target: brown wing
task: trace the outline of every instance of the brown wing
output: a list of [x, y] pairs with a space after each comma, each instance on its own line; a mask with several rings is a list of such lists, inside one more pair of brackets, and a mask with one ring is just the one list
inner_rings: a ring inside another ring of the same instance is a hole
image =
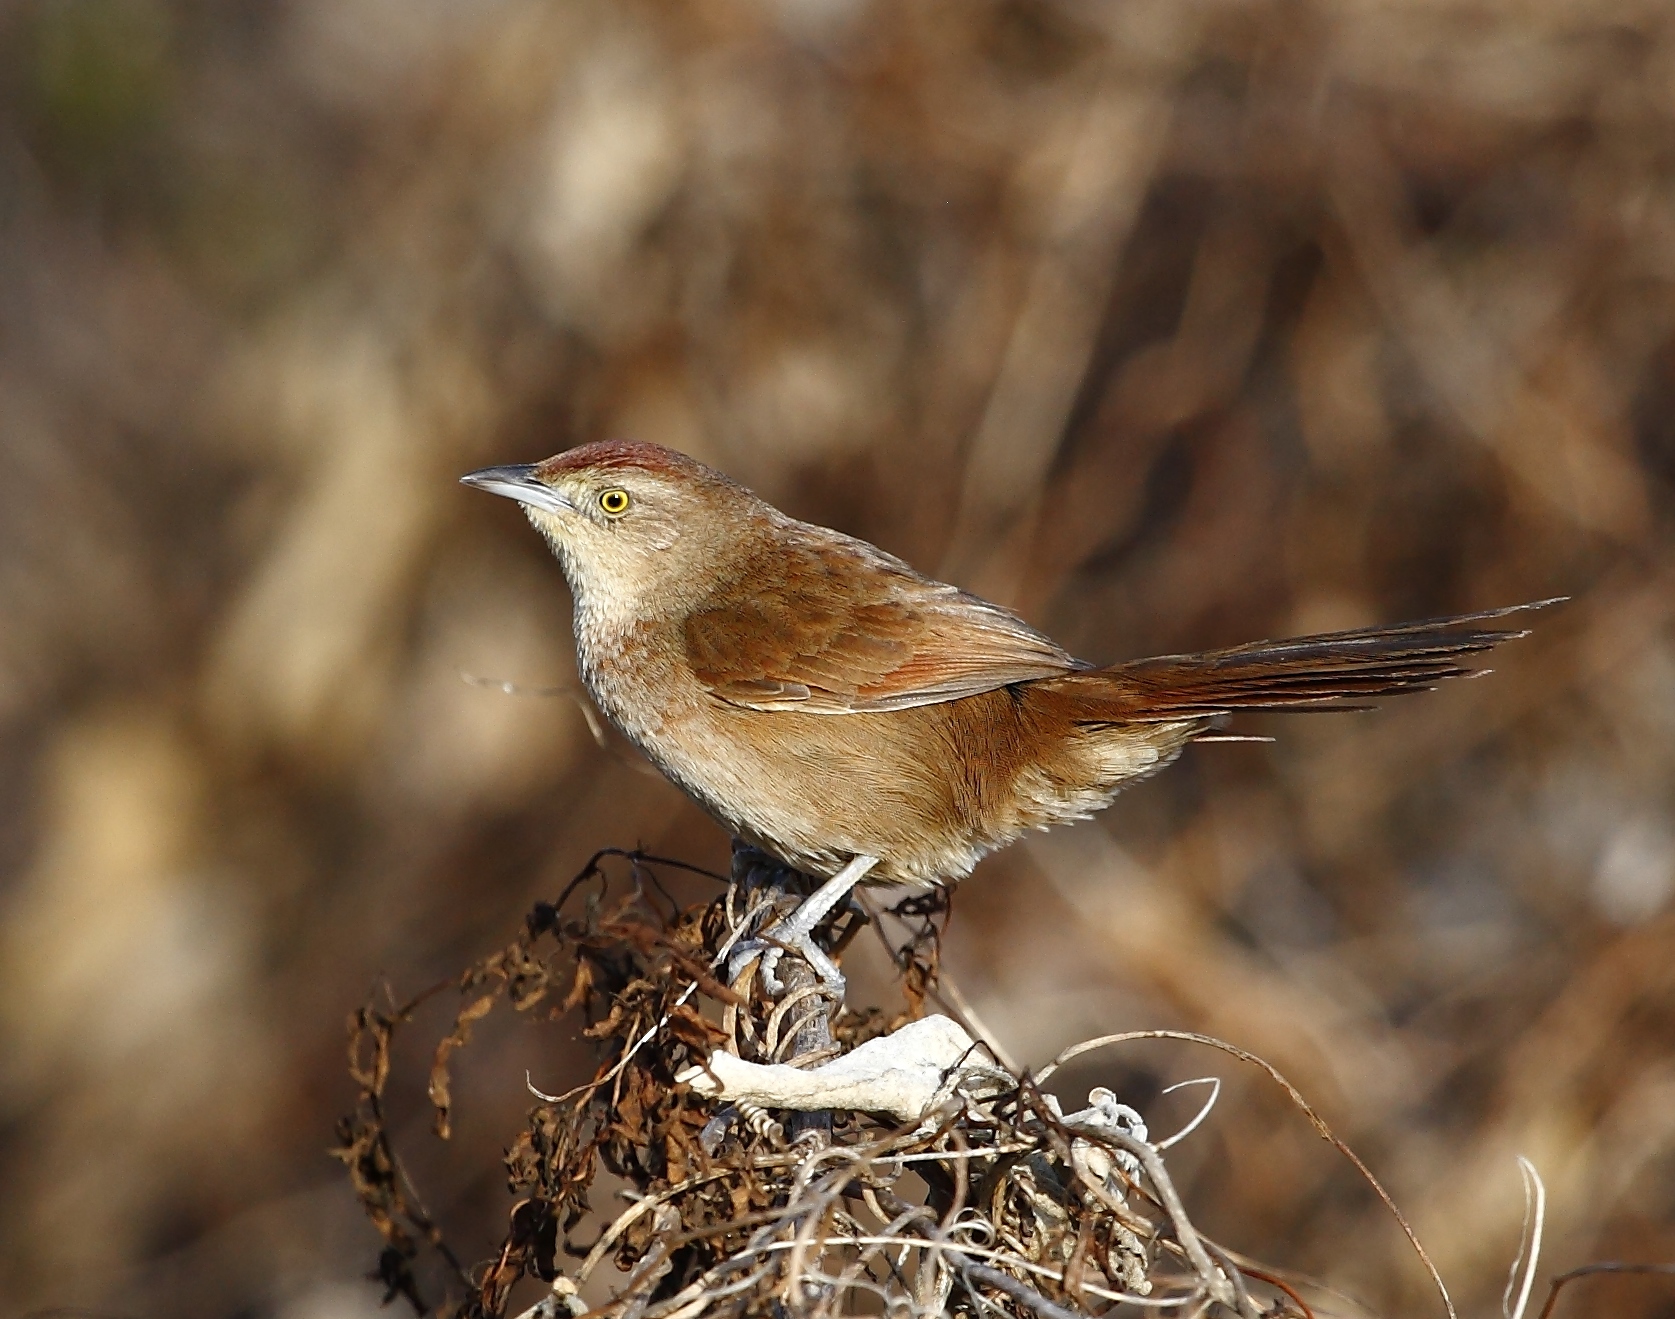
[[989, 691], [1015, 682], [1060, 675], [1085, 667], [1048, 639], [1006, 611], [947, 585], [922, 579], [907, 566], [868, 545], [822, 530], [821, 539], [786, 556], [783, 546], [776, 547], [772, 570], [731, 585], [711, 607], [695, 610], [686, 623], [687, 656], [698, 678], [721, 700], [751, 709], [840, 715], [932, 704]]

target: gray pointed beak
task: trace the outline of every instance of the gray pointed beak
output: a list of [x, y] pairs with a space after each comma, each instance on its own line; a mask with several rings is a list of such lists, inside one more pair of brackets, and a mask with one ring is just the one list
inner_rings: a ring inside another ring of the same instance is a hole
[[461, 483], [541, 509], [557, 513], [572, 511], [573, 506], [563, 494], [542, 482], [535, 474], [535, 465], [508, 465], [480, 469], [460, 477]]

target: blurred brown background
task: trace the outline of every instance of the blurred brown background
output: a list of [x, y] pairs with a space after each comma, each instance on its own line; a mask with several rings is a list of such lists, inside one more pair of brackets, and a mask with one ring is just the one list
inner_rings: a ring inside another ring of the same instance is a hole
[[[1388, 1181], [1470, 1314], [1493, 1314], [1522, 1215], [1514, 1155], [1532, 1157], [1551, 1190], [1547, 1264], [1675, 1255], [1675, 13], [1661, 0], [1119, 0], [13, 0], [0, 15], [0, 1313], [356, 1319], [377, 1313], [372, 1234], [324, 1151], [347, 1104], [342, 1020], [384, 977], [406, 994], [496, 946], [598, 846], [635, 844], [718, 865], [727, 840], [673, 790], [594, 742], [575, 703], [468, 686], [461, 672], [540, 687], [574, 679], [563, 579], [514, 509], [455, 486], [458, 473], [614, 434], [659, 440], [713, 461], [794, 513], [843, 527], [1021, 610], [1083, 656], [1106, 660], [1573, 594], [1484, 679], [1366, 716], [1246, 722], [1276, 745], [1201, 747], [1091, 823], [991, 859], [958, 895], [947, 964], [1004, 1044], [1029, 1063], [1101, 1031], [1167, 1025], [1216, 1032], [1278, 1064]], [[1196, 1217], [1232, 1247], [1320, 1275], [1392, 1313], [1434, 1313], [1422, 1276], [1388, 1217], [1268, 1085], [1217, 1055], [1135, 1045], [1064, 1078], [1068, 1094], [1114, 1082], [1166, 1127], [1194, 1105], [1157, 1087], [1214, 1071], [1231, 1083], [1212, 1122], [1171, 1157]], [[461, 1070], [453, 1144], [428, 1140], [417, 1051], [406, 1118], [422, 1184], [468, 1260], [490, 1249], [505, 1221], [499, 1155], [528, 1102], [522, 1075], [555, 1089], [583, 1064], [520, 1021], [490, 1022]], [[1675, 1315], [1669, 1286], [1629, 1280], [1582, 1283], [1560, 1314]]]

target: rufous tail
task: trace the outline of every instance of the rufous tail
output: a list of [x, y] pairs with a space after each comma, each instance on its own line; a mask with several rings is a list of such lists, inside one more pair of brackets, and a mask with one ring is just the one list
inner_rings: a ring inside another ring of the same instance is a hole
[[1196, 654], [1155, 657], [1048, 680], [1051, 685], [1076, 695], [1078, 722], [1143, 723], [1213, 718], [1241, 711], [1361, 710], [1378, 698], [1432, 689], [1441, 681], [1482, 672], [1461, 661], [1526, 634], [1528, 629], [1494, 626], [1498, 621], [1560, 603], [1563, 597], [1477, 613], [1398, 625], [1260, 642]]

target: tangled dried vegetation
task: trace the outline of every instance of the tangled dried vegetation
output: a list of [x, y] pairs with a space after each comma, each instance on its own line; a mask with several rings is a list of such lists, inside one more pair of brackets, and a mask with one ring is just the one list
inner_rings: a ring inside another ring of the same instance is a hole
[[[1041, 1083], [1070, 1056], [1126, 1040], [1171, 1037], [1210, 1043], [1269, 1072], [1328, 1140], [1363, 1168], [1286, 1081], [1258, 1058], [1201, 1036], [1140, 1031], [1079, 1044], [1036, 1075], [1005, 1068], [974, 1045], [922, 1122], [904, 1124], [865, 1112], [775, 1115], [744, 1103], [722, 1108], [678, 1078], [720, 1048], [749, 1060], [812, 1067], [924, 1015], [937, 992], [942, 895], [905, 900], [889, 911], [906, 937], [886, 941], [901, 973], [902, 1012], [831, 1010], [812, 985], [767, 1000], [747, 972], [732, 989], [715, 974], [732, 942], [761, 922], [773, 899], [739, 878], [718, 898], [680, 910], [657, 879], [655, 858], [612, 850], [598, 854], [556, 902], [538, 904], [511, 945], [392, 1011], [366, 1006], [351, 1019], [351, 1069], [361, 1095], [336, 1151], [384, 1242], [377, 1277], [421, 1317], [503, 1319], [522, 1278], [540, 1279], [548, 1289], [521, 1319], [557, 1319], [589, 1310], [582, 1294], [609, 1296], [600, 1312], [616, 1319], [695, 1319], [698, 1315], [963, 1314], [1043, 1319], [1107, 1312], [1313, 1319], [1303, 1294], [1315, 1285], [1246, 1260], [1195, 1229], [1165, 1167], [1163, 1152], [1209, 1112], [1169, 1139], [1152, 1140], [1140, 1115], [1099, 1089], [1083, 1111], [1066, 1115]], [[385, 1115], [394, 1037], [424, 1001], [452, 987], [463, 996], [452, 1031], [436, 1046], [428, 1087], [437, 1135], [450, 1134], [450, 1063], [477, 1023], [504, 998], [519, 1012], [582, 1020], [601, 1058], [593, 1079], [560, 1096], [543, 1095], [504, 1159], [514, 1201], [500, 1250], [488, 1261], [467, 1266], [449, 1247], [394, 1150]], [[611, 1215], [589, 1200], [601, 1170], [620, 1181], [627, 1208]], [[853, 911], [838, 919], [837, 945], [884, 925]], [[625, 1276], [606, 1294], [597, 1275], [607, 1258]], [[1525, 1298], [1535, 1261], [1525, 1252]]]

